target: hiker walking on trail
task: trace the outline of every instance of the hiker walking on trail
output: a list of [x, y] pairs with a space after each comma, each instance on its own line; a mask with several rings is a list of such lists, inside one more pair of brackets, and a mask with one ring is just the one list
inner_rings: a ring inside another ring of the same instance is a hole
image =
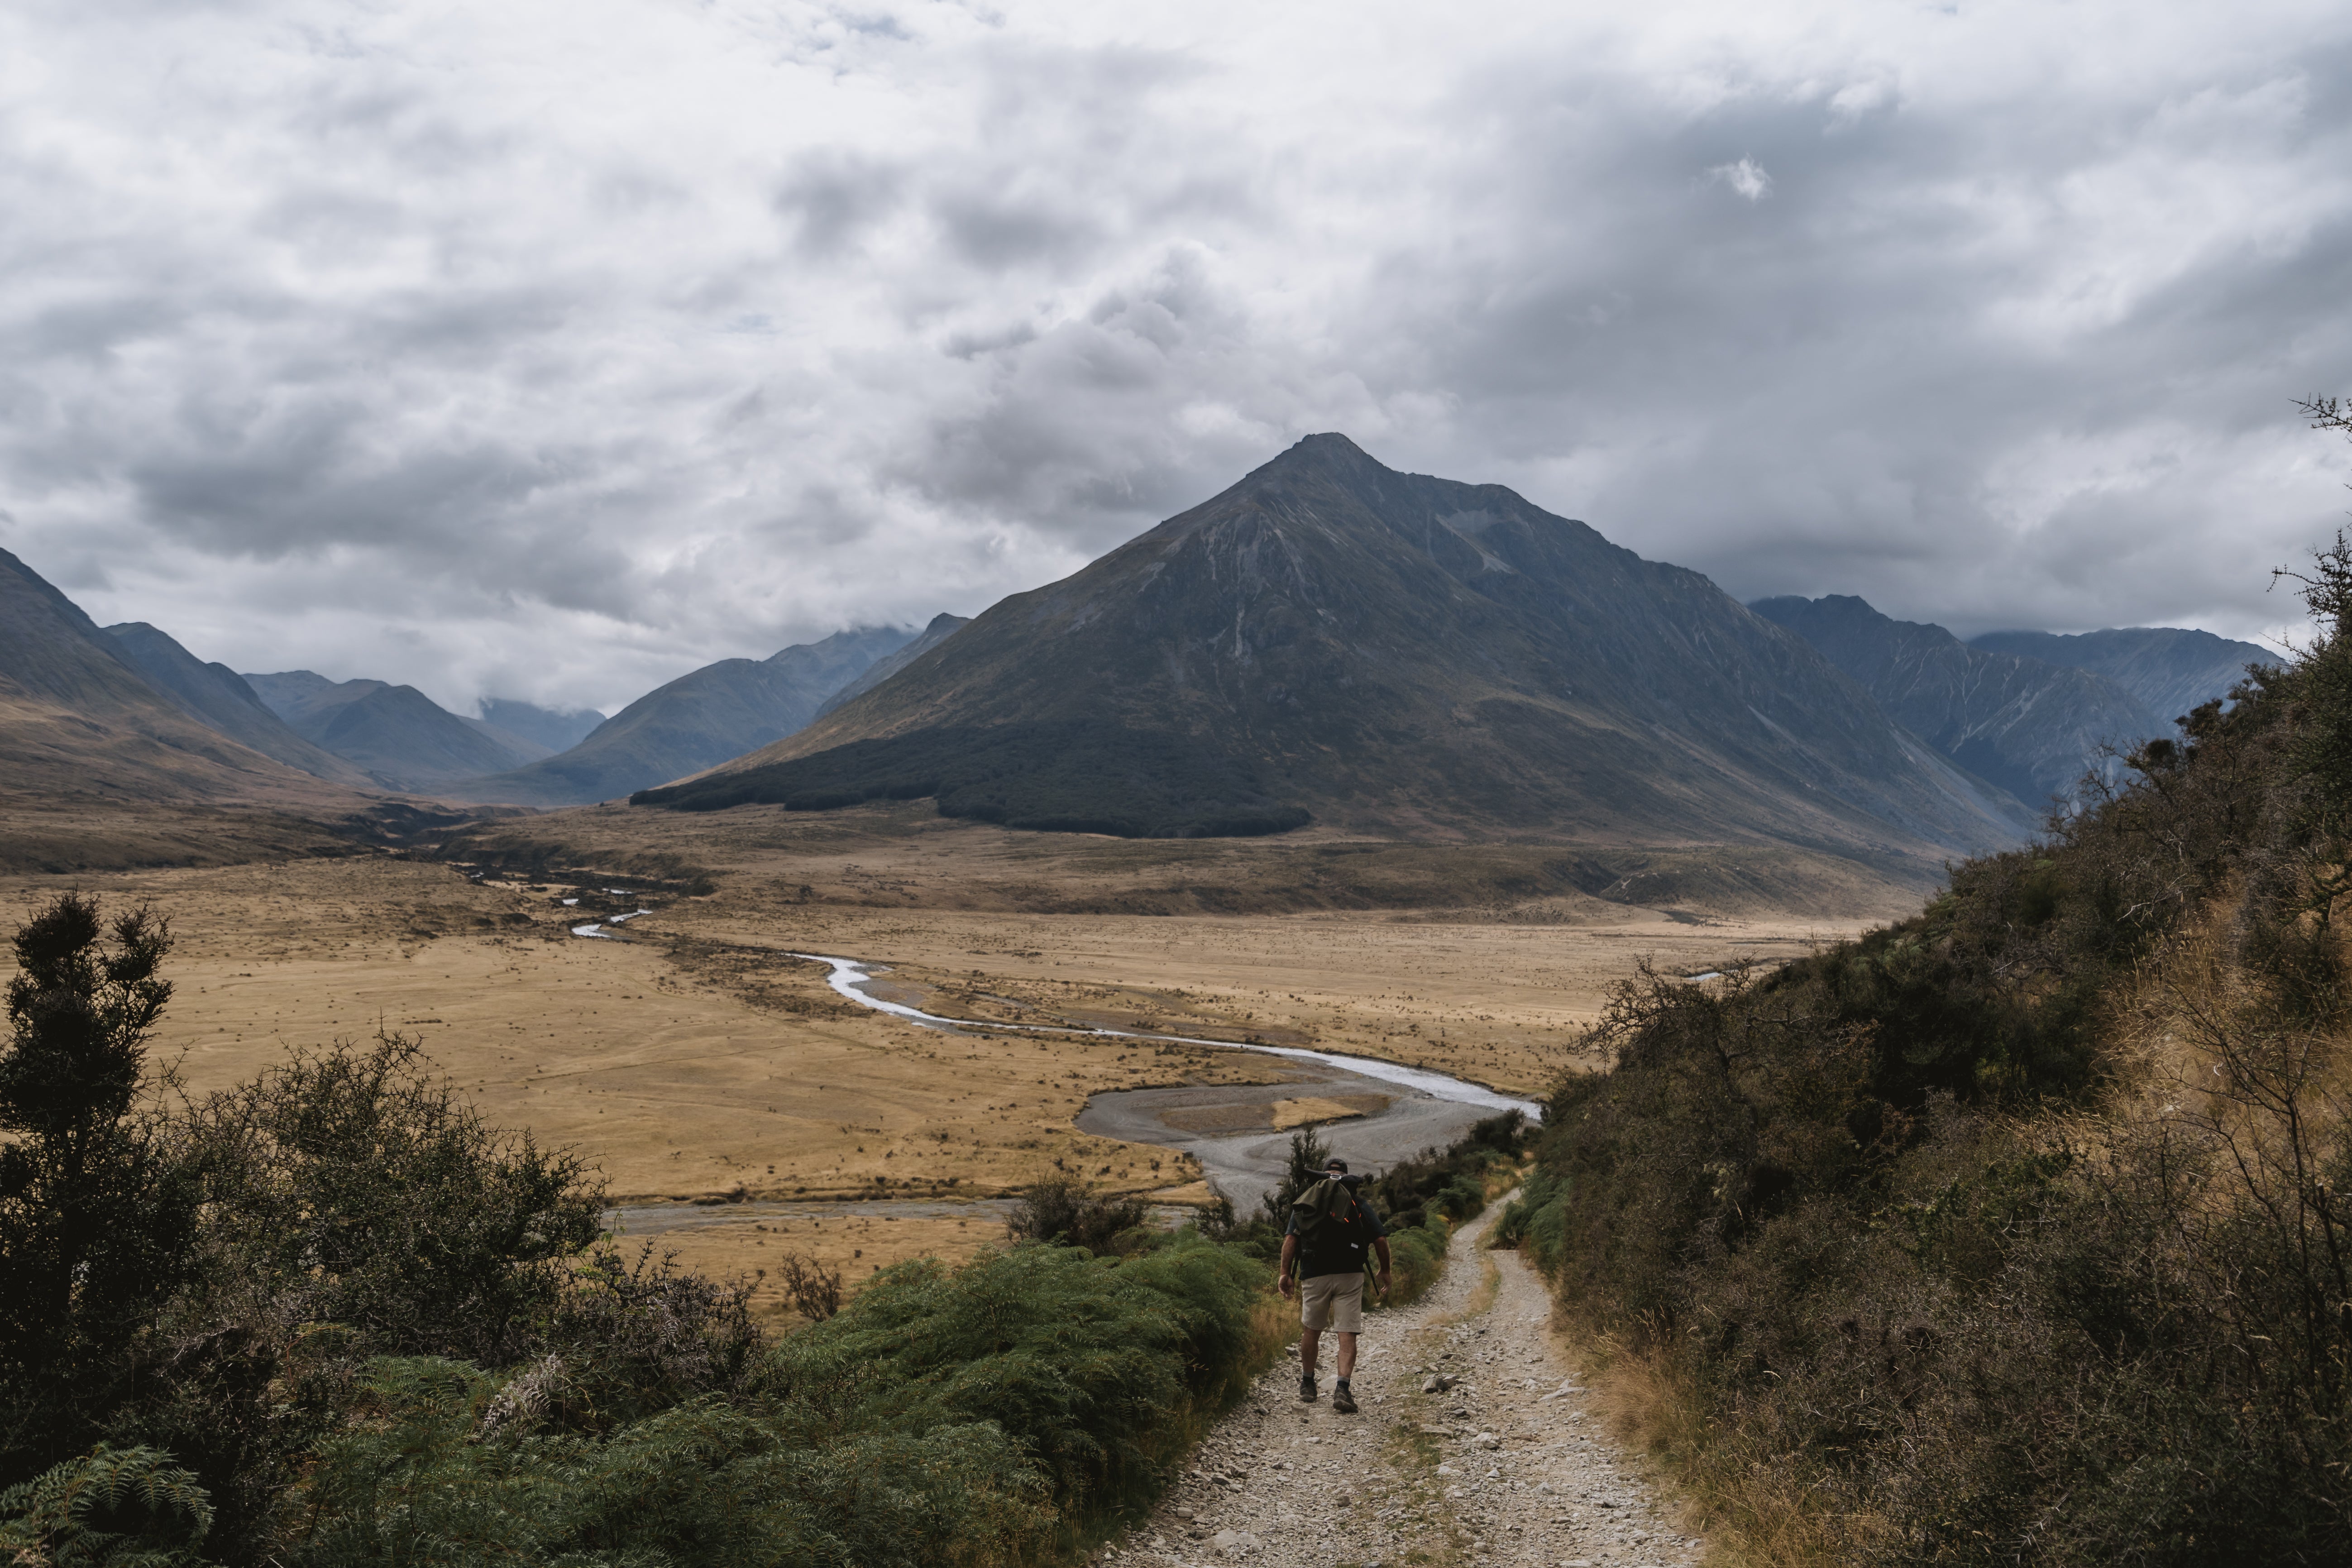
[[1300, 1400], [1312, 1403], [1318, 1396], [1316, 1378], [1320, 1338], [1327, 1327], [1337, 1336], [1333, 1410], [1345, 1415], [1357, 1411], [1350, 1386], [1360, 1321], [1369, 1247], [1378, 1254], [1377, 1289], [1385, 1297], [1391, 1286], [1391, 1252], [1382, 1225], [1370, 1204], [1360, 1201], [1355, 1190], [1363, 1179], [1349, 1177], [1346, 1161], [1335, 1156], [1327, 1162], [1324, 1177], [1299, 1193], [1293, 1204], [1282, 1247], [1280, 1290], [1286, 1299], [1297, 1281], [1302, 1304]]

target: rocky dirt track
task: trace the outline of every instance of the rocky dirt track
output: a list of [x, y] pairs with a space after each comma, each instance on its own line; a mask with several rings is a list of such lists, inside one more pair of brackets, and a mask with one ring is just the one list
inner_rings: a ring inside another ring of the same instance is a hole
[[1486, 1254], [1478, 1246], [1500, 1204], [1456, 1233], [1444, 1279], [1419, 1304], [1368, 1317], [1353, 1385], [1361, 1412], [1350, 1417], [1331, 1411], [1328, 1339], [1317, 1404], [1297, 1401], [1296, 1359], [1276, 1365], [1195, 1451], [1189, 1471], [1151, 1518], [1104, 1549], [1096, 1561], [1126, 1568], [1192, 1568], [1242, 1562], [1289, 1568], [1394, 1568], [1401, 1564], [1688, 1565], [1700, 1560], [1704, 1542], [1668, 1527], [1665, 1504], [1643, 1476], [1637, 1460], [1602, 1433], [1548, 1326], [1550, 1306], [1540, 1282], [1514, 1253]]

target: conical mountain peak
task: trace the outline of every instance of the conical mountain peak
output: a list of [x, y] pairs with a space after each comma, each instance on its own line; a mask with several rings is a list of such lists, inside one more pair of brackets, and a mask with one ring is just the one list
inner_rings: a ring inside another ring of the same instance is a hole
[[878, 797], [935, 799], [943, 814], [1027, 826], [1161, 837], [1278, 831], [1311, 819], [1360, 831], [1776, 840], [1933, 856], [2013, 842], [2032, 828], [2031, 815], [1892, 729], [1865, 693], [1797, 637], [1748, 612], [1696, 573], [1643, 559], [1497, 485], [1472, 485], [1386, 468], [1344, 434], [1308, 436], [1233, 486], [1057, 583], [1010, 598], [799, 733], [701, 778], [640, 795], [647, 803], [702, 810], [767, 800], [814, 809]]

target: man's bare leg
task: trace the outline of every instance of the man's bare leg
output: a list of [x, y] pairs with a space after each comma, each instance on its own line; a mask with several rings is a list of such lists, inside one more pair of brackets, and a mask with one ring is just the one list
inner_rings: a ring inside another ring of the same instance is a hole
[[1357, 1333], [1339, 1331], [1336, 1333], [1338, 1343], [1335, 1360], [1337, 1378], [1342, 1382], [1351, 1378], [1357, 1353]]
[[[1311, 1378], [1316, 1374], [1321, 1330], [1302, 1329], [1300, 1356], [1303, 1377]], [[1340, 1353], [1344, 1361], [1351, 1366], [1353, 1353], [1352, 1336], [1342, 1336], [1343, 1348]]]

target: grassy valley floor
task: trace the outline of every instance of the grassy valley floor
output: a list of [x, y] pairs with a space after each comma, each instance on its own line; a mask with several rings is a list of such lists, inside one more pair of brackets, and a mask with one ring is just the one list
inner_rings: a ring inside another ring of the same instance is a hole
[[[529, 881], [383, 854], [226, 867], [22, 876], [0, 881], [0, 917], [16, 922], [68, 886], [120, 905], [146, 900], [170, 919], [177, 945], [166, 967], [177, 988], [156, 1044], [192, 1094], [225, 1088], [305, 1047], [386, 1030], [414, 1036], [495, 1123], [583, 1151], [623, 1204], [675, 1205], [736, 1198], [787, 1203], [881, 1197], [955, 1203], [1001, 1194], [1057, 1170], [1171, 1202], [1205, 1200], [1196, 1166], [1170, 1149], [1081, 1133], [1072, 1121], [1096, 1091], [1165, 1085], [1281, 1084], [1293, 1075], [1279, 1059], [1195, 1047], [990, 1031], [954, 1034], [918, 1027], [845, 1003], [795, 951], [854, 956], [891, 966], [883, 990], [936, 1013], [1010, 1022], [1092, 1024], [1323, 1048], [1406, 1060], [1531, 1096], [1579, 1061], [1573, 1042], [1642, 958], [1675, 973], [1794, 955], [1855, 928], [1817, 918], [1751, 918], [1708, 924], [1595, 900], [1580, 921], [1479, 921], [1377, 910], [1173, 916], [869, 906], [804, 882], [803, 865], [726, 875], [703, 897], [644, 891], [616, 879]], [[985, 1210], [825, 1223], [742, 1215], [714, 1225], [635, 1225], [698, 1271], [755, 1278], [783, 1249], [811, 1252], [854, 1279], [910, 1255], [961, 1258], [1002, 1236], [1000, 1215]], [[1268, 1126], [1351, 1113], [1305, 1085], [1268, 1102]], [[653, 909], [602, 939], [573, 936], [572, 928], [640, 906]]]

